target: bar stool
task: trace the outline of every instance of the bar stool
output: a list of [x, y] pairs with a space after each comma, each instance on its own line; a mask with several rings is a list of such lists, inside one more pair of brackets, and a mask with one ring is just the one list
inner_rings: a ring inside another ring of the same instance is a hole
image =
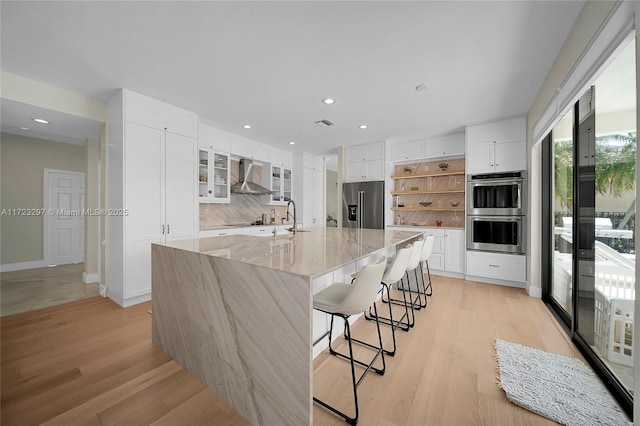
[[[384, 303], [390, 303], [407, 306], [406, 296], [405, 292], [409, 291], [409, 306], [411, 310], [411, 319], [408, 326], [413, 327], [415, 324], [415, 314], [416, 302], [413, 298], [410, 286], [409, 272], [413, 271], [416, 278], [416, 291], [418, 283], [417, 268], [419, 266], [422, 249], [424, 243], [423, 239], [413, 241], [412, 249], [408, 261], [403, 279], [399, 282], [398, 289], [403, 290], [403, 299], [405, 300], [391, 298], [389, 294], [387, 301], [382, 299]], [[406, 287], [403, 283], [405, 276], [407, 282]]]
[[[420, 263], [420, 273], [422, 287], [422, 291], [418, 288], [418, 299], [419, 305], [418, 309], [422, 308], [426, 308], [427, 304], [427, 296], [432, 296], [432, 285], [430, 272], [428, 262], [428, 260], [431, 256], [434, 239], [434, 235], [428, 235], [425, 240], [421, 254]], [[423, 263], [426, 264], [427, 271], [429, 280], [427, 285], [425, 285]], [[421, 295], [425, 296], [424, 297], [424, 304], [421, 299]], [[429, 289], [429, 292], [426, 290]]]
[[[346, 422], [353, 425], [357, 424], [359, 413], [357, 389], [367, 373], [372, 370], [381, 375], [385, 373], [385, 361], [379, 322], [376, 322], [379, 343], [380, 347], [374, 347], [376, 351], [369, 365], [354, 358], [350, 326], [348, 320], [350, 316], [364, 312], [367, 308], [373, 305], [375, 314], [377, 315], [375, 303], [386, 264], [386, 257], [381, 257], [377, 262], [363, 267], [351, 284], [341, 283], [335, 283], [313, 295], [313, 308], [320, 311], [331, 315], [331, 323], [329, 331], [329, 350], [330, 354], [346, 359], [350, 361], [354, 400], [355, 416], [351, 417], [313, 396], [313, 401], [344, 418]], [[345, 355], [334, 350], [331, 345], [333, 325], [333, 320], [337, 316], [344, 320], [345, 328], [345, 336], [348, 342], [349, 354]], [[355, 364], [365, 367], [365, 371], [356, 381]], [[382, 368], [372, 367], [379, 356], [382, 360]]]
[[[381, 280], [383, 297], [386, 289], [388, 299], [390, 296], [390, 287], [402, 279], [406, 271], [406, 269], [412, 250], [412, 244], [408, 244], [407, 246], [399, 250], [396, 255], [387, 266], [388, 266]], [[388, 304], [389, 310], [389, 317], [375, 316], [372, 311], [372, 305], [365, 313], [365, 318], [372, 321], [376, 320], [383, 324], [391, 326], [393, 346], [391, 350], [384, 349], [386, 355], [394, 356], [396, 351], [396, 343], [395, 330], [399, 328], [407, 332], [410, 328], [408, 309], [408, 303], [406, 303], [406, 296], [403, 291], [405, 302], [405, 312], [398, 321], [393, 319], [392, 304]], [[360, 343], [367, 345], [367, 343], [358, 341]]]

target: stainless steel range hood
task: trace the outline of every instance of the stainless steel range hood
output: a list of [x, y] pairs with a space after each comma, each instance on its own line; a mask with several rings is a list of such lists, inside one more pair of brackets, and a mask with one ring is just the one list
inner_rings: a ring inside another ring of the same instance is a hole
[[239, 194], [262, 195], [272, 194], [274, 192], [253, 182], [253, 161], [249, 159], [240, 159], [239, 164], [239, 182], [231, 186], [231, 193]]

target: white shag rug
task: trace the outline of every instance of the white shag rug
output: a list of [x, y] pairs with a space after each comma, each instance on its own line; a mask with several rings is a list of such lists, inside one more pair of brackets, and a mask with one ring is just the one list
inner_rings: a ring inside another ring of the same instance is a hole
[[551, 353], [498, 339], [496, 343], [496, 352], [498, 363], [500, 386], [510, 401], [526, 409], [568, 426], [603, 425], [630, 425], [604, 386], [591, 369], [578, 359]]

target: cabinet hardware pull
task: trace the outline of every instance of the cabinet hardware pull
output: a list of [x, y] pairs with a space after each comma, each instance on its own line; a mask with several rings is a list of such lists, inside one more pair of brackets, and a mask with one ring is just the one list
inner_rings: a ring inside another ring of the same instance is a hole
[[220, 236], [228, 235], [227, 234], [226, 232], [222, 232], [222, 233], [217, 234]]
[[162, 234], [165, 234], [165, 226], [163, 223], [162, 228]]
[[171, 233], [170, 232], [170, 225], [167, 225], [167, 234]]
[[497, 265], [489, 264], [490, 267], [499, 267], [501, 266]]

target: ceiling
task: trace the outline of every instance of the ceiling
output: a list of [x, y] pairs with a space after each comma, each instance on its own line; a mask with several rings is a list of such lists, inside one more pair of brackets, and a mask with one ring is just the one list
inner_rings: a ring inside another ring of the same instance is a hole
[[[583, 1], [332, 2], [328, 1], [259, 2], [59, 2], [4, 1], [0, 3], [1, 25], [1, 70], [107, 101], [118, 88], [124, 87], [201, 114], [201, 122], [288, 150], [325, 154], [340, 146], [383, 140], [408, 140], [458, 131], [465, 126], [526, 113], [583, 6]], [[20, 120], [21, 104], [2, 101], [3, 132]], [[89, 124], [78, 118], [78, 131], [68, 131], [71, 137], [79, 140]], [[313, 123], [325, 119], [336, 124], [325, 129]], [[320, 103], [325, 96], [335, 98], [333, 106]], [[420, 83], [428, 86], [426, 90], [414, 90]], [[244, 130], [242, 124], [250, 124], [252, 129]], [[64, 125], [74, 127], [70, 119]]]

